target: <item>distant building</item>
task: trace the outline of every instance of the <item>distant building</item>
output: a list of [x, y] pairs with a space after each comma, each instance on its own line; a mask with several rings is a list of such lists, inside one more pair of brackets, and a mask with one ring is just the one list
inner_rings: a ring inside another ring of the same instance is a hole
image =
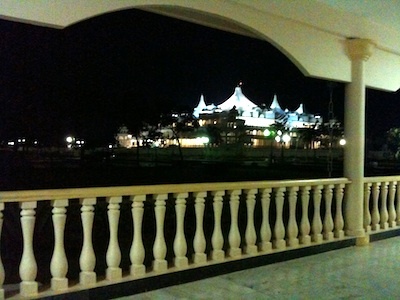
[[[214, 146], [225, 144], [235, 144], [239, 143], [248, 146], [256, 147], [277, 144], [289, 147], [291, 143], [290, 140], [298, 138], [298, 133], [303, 130], [316, 130], [324, 123], [321, 116], [305, 112], [302, 103], [295, 111], [283, 110], [280, 105], [275, 94], [270, 107], [259, 106], [247, 98], [243, 93], [240, 85], [235, 88], [233, 95], [220, 104], [206, 104], [203, 94], [192, 113], [175, 113], [170, 116], [171, 122], [155, 128], [146, 128], [138, 137], [138, 142], [128, 131], [127, 127], [121, 127], [116, 137], [118, 143], [121, 147], [150, 146], [162, 147], [174, 145], [178, 145], [177, 138], [181, 147], [203, 147], [207, 144]], [[267, 132], [272, 132], [274, 136], [268, 136]], [[177, 130], [183, 127], [187, 130]]]

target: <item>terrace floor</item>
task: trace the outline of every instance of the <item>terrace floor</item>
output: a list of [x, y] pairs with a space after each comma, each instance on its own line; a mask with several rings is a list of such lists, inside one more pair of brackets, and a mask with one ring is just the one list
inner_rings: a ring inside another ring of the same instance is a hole
[[173, 286], [131, 296], [122, 297], [117, 299], [133, 299], [137, 300], [146, 299], [292, 299], [398, 299], [400, 292], [399, 278], [400, 270], [400, 236], [370, 243], [367, 247], [350, 247], [255, 268], [197, 281], [190, 283]]

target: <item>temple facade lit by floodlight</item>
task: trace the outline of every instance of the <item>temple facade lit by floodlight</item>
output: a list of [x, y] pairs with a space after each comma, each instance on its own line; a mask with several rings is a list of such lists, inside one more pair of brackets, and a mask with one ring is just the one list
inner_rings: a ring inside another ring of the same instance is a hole
[[[257, 105], [243, 94], [241, 84], [239, 84], [230, 97], [218, 105], [206, 103], [202, 94], [198, 104], [191, 113], [175, 113], [171, 114], [169, 123], [162, 122], [156, 127], [144, 129], [137, 137], [132, 136], [124, 126], [116, 136], [119, 146], [128, 148], [138, 146], [150, 145], [154, 147], [162, 147], [176, 145], [183, 147], [193, 147], [216, 146], [230, 144], [240, 144], [251, 147], [259, 147], [271, 145], [271, 141], [277, 145], [289, 147], [294, 141], [299, 142], [299, 134], [302, 130], [315, 131], [323, 124], [323, 118], [319, 115], [306, 113], [302, 104], [293, 112], [281, 107], [275, 94], [269, 107]], [[319, 145], [311, 145], [310, 148], [315, 148]]]

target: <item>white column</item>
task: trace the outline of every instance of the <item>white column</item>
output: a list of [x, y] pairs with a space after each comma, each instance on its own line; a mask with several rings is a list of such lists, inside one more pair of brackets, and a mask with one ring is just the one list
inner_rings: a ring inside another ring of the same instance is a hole
[[212, 194], [214, 198], [213, 202], [214, 218], [214, 228], [212, 236], [211, 241], [212, 246], [211, 259], [217, 261], [221, 261], [225, 259], [225, 253], [223, 249], [224, 240], [222, 232], [221, 224], [221, 220], [223, 204], [223, 199], [224, 191], [213, 191]]
[[50, 265], [51, 275], [52, 273], [51, 286], [52, 290], [58, 291], [59, 290], [63, 290], [68, 288], [68, 280], [66, 276], [68, 269], [68, 263], [65, 251], [64, 242], [64, 232], [66, 220], [66, 215], [68, 203], [68, 199], [64, 199], [62, 200], [56, 200], [52, 201], [53, 210], [52, 208], [53, 217], [52, 215], [54, 230], [54, 250]]
[[38, 284], [35, 280], [37, 275], [37, 265], [34, 254], [33, 247], [33, 237], [35, 222], [35, 209], [38, 203], [34, 202], [24, 202], [20, 204], [21, 210], [21, 220], [23, 239], [23, 252], [20, 265], [19, 270], [20, 277], [22, 281], [20, 284], [20, 292], [21, 296], [25, 297], [29, 297], [38, 294]]
[[[3, 264], [1, 259], [1, 255], [0, 256], [0, 299], [4, 299], [5, 298], [3, 285], [5, 277], [5, 272]], [[4, 203], [0, 203], [0, 239], [1, 241], [1, 236], [3, 221], [3, 217]], [[0, 253], [1, 254], [1, 251]]]
[[388, 206], [389, 212], [389, 227], [396, 227], [396, 219], [395, 200], [396, 186], [397, 182], [393, 182], [392, 180], [389, 185], [389, 208]]
[[256, 245], [257, 236], [256, 233], [254, 222], [254, 213], [256, 201], [255, 199], [257, 191], [257, 189], [248, 189], [250, 190], [245, 190], [246, 195], [247, 195], [246, 199], [247, 215], [247, 224], [245, 234], [245, 242], [246, 240], [245, 253], [248, 254], [253, 255], [257, 254], [258, 249]]
[[207, 196], [207, 192], [199, 192], [195, 193], [194, 192], [195, 202], [196, 226], [195, 236], [194, 237], [193, 244], [194, 252], [193, 256], [193, 260], [195, 264], [202, 264], [206, 263], [207, 259], [207, 255], [205, 254], [206, 246], [206, 241], [203, 226], [204, 219], [205, 201], [205, 197]]
[[341, 239], [344, 238], [344, 230], [343, 232], [344, 226], [344, 222], [342, 210], [342, 205], [344, 194], [344, 189], [345, 185], [343, 184], [339, 184], [335, 185], [335, 190], [336, 208], [336, 212], [334, 222], [335, 223], [334, 236]]
[[332, 205], [333, 191], [334, 185], [325, 185], [324, 189], [325, 211], [323, 226], [323, 235], [324, 239], [330, 241], [334, 239], [334, 232], [333, 234], [334, 224], [332, 214]]
[[146, 271], [144, 263], [145, 255], [145, 249], [143, 244], [142, 233], [142, 226], [144, 210], [144, 202], [146, 199], [146, 195], [134, 195], [132, 201], [132, 209], [131, 209], [133, 221], [133, 234], [132, 245], [130, 251], [130, 260], [131, 262], [130, 273], [132, 276], [139, 277], [144, 276]]
[[92, 285], [96, 283], [96, 274], [94, 270], [96, 263], [96, 259], [92, 241], [92, 232], [94, 216], [94, 206], [96, 203], [96, 198], [85, 198], [80, 201], [82, 206], [81, 209], [81, 216], [83, 231], [83, 243], [82, 250], [80, 256], [79, 262], [81, 271], [80, 274], [80, 284], [84, 286]]
[[229, 202], [230, 206], [231, 221], [230, 228], [228, 236], [229, 246], [228, 252], [228, 256], [233, 257], [239, 257], [242, 253], [240, 246], [241, 240], [238, 223], [239, 200], [241, 192], [241, 190], [232, 190], [227, 192], [230, 198]]
[[313, 186], [313, 198], [314, 210], [312, 222], [312, 241], [317, 243], [321, 243], [323, 239], [323, 237], [321, 233], [322, 231], [322, 223], [320, 210], [321, 208], [322, 190], [323, 186], [321, 185], [316, 185], [318, 186]]
[[122, 197], [120, 196], [118, 197], [111, 197], [107, 199], [108, 205], [108, 215], [110, 236], [109, 239], [109, 243], [106, 255], [106, 260], [107, 264], [106, 275], [107, 280], [114, 280], [122, 278], [122, 271], [119, 266], [121, 261], [121, 253], [118, 241], [118, 228], [120, 213], [120, 204], [122, 201]]
[[310, 234], [311, 226], [310, 224], [308, 212], [309, 208], [310, 194], [311, 186], [305, 186], [301, 187], [301, 196], [302, 210], [302, 214], [300, 226], [300, 243], [304, 245], [308, 245], [311, 244], [311, 238]]
[[165, 240], [164, 231], [164, 224], [166, 209], [166, 199], [168, 198], [168, 194], [159, 194], [155, 196], [155, 209], [154, 207], [155, 212], [156, 224], [156, 235], [153, 247], [153, 253], [154, 257], [153, 266], [153, 270], [156, 272], [163, 272], [167, 271], [168, 267], [166, 258], [167, 248]]
[[289, 217], [287, 233], [287, 245], [291, 247], [296, 247], [299, 245], [298, 232], [298, 227], [296, 217], [297, 192], [299, 191], [299, 187], [290, 187], [289, 190]]
[[344, 152], [344, 176], [350, 179], [352, 182], [348, 187], [346, 191], [345, 210], [346, 230], [346, 234], [352, 236], [364, 236], [365, 232], [363, 226], [363, 195], [364, 163], [365, 151], [364, 147], [365, 143], [365, 92], [364, 67], [365, 61], [372, 55], [373, 43], [367, 39], [348, 39], [346, 42], [346, 48], [348, 55], [351, 60], [351, 68], [352, 82], [346, 85], [345, 108], [345, 121], [344, 119], [346, 144]]
[[285, 187], [280, 187], [275, 189], [275, 193], [276, 213], [276, 220], [274, 228], [274, 234], [275, 238], [273, 242], [274, 248], [279, 249], [285, 249], [286, 247], [286, 241], [284, 240], [285, 236], [285, 228], [283, 220], [284, 195], [284, 193], [286, 189]]
[[262, 217], [262, 222], [260, 230], [260, 237], [259, 250], [262, 252], [272, 251], [272, 246], [271, 239], [272, 235], [270, 223], [269, 218], [269, 212], [271, 196], [272, 189], [270, 188], [266, 188], [261, 191], [261, 195]]
[[184, 229], [184, 223], [186, 208], [186, 198], [188, 197], [188, 193], [177, 193], [173, 195], [176, 197], [175, 205], [176, 219], [176, 233], [173, 245], [174, 253], [175, 254], [174, 261], [174, 266], [179, 269], [188, 267], [188, 258], [186, 257], [187, 251], [187, 244]]

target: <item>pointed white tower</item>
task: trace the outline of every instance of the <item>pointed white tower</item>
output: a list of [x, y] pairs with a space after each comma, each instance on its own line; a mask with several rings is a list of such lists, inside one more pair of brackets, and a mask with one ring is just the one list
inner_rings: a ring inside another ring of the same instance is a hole
[[295, 113], [299, 114], [303, 114], [304, 112], [303, 104], [300, 104], [300, 105], [295, 112]]
[[204, 99], [204, 95], [202, 94], [201, 94], [199, 103], [198, 103], [197, 107], [194, 108], [193, 115], [197, 118], [199, 118], [199, 115], [207, 106]]
[[278, 110], [282, 110], [278, 102], [276, 94], [275, 94], [272, 102], [270, 106], [271, 111], [272, 110], [276, 109]]

